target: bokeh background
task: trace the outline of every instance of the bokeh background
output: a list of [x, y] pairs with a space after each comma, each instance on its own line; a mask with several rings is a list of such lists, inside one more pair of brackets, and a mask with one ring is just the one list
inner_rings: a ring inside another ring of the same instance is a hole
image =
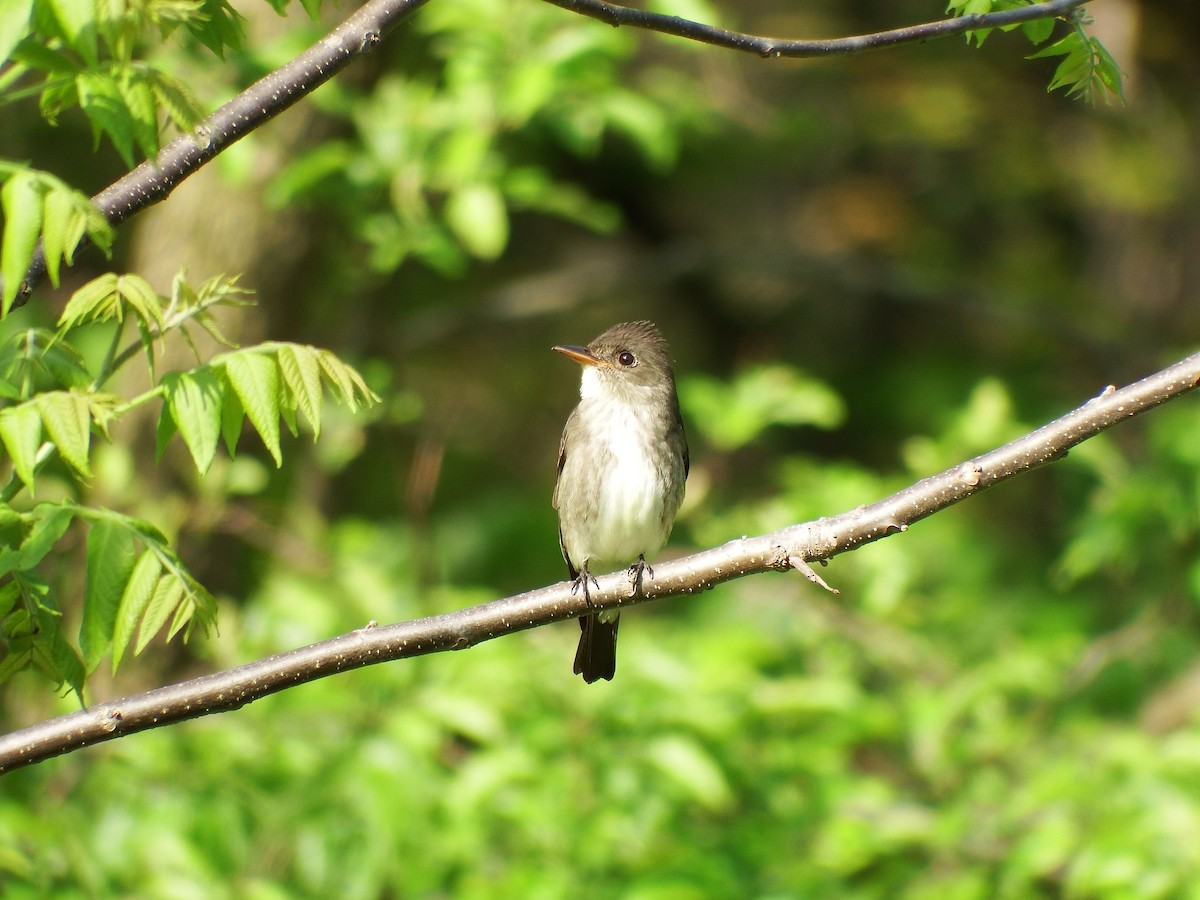
[[[617, 320], [653, 318], [672, 342], [693, 458], [687, 503], [665, 554], [678, 554], [871, 502], [1194, 351], [1200, 327], [1200, 22], [1191, 3], [1096, 2], [1090, 27], [1124, 67], [1127, 104], [1089, 106], [1045, 89], [1054, 70], [1019, 33], [993, 33], [978, 50], [958, 38], [821, 61], [766, 60], [589, 21], [532, 0], [433, 0], [368, 59], [230, 150], [161, 205], [122, 227], [112, 263], [94, 252], [2, 327], [52, 322], [75, 287], [107, 268], [143, 273], [162, 292], [182, 266], [194, 280], [239, 272], [259, 303], [221, 320], [237, 340], [287, 339], [325, 346], [359, 366], [385, 403], [329, 422], [319, 443], [289, 439], [280, 471], [253, 437], [201, 480], [178, 442], [155, 464], [153, 418], [129, 418], [97, 452], [87, 499], [154, 521], [221, 603], [220, 633], [185, 645], [156, 643], [114, 677], [97, 672], [90, 698], [113, 698], [362, 627], [461, 608], [564, 577], [550, 501], [559, 431], [577, 395], [578, 371], [548, 347], [586, 341]], [[615, 682], [587, 687], [569, 672], [578, 627], [568, 622], [473, 648], [325, 679], [226, 714], [97, 746], [0, 779], [0, 882], [7, 896], [352, 897], [1186, 897], [1200, 884], [1200, 412], [1188, 397], [1087, 443], [1068, 457], [834, 562], [821, 573], [842, 593], [828, 596], [800, 577], [760, 576], [628, 614]], [[310, 43], [351, 7], [328, 6], [322, 25], [245, 0], [246, 48], [220, 60], [180, 39], [145, 48], [212, 108]], [[938, 4], [765, 0], [748, 9], [679, 2], [670, 11], [761, 34], [816, 37], [873, 31], [941, 16]], [[94, 192], [126, 168], [77, 114], [46, 126], [32, 101], [5, 109], [0, 155], [28, 160]], [[4, 686], [0, 724], [7, 731], [73, 707], [30, 673]], [[80, 566], [81, 539], [59, 560], [66, 580]]]

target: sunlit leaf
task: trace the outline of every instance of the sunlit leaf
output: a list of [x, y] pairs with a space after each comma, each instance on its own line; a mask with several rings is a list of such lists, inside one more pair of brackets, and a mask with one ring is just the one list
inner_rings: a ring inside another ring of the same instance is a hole
[[112, 644], [120, 603], [137, 557], [136, 541], [131, 530], [120, 523], [108, 518], [101, 518], [92, 522], [87, 539], [85, 601], [82, 624], [80, 630], [80, 644], [87, 672], [91, 672]]
[[4, 63], [25, 34], [27, 30], [34, 0], [5, 0], [0, 6], [0, 64]]
[[7, 315], [28, 270], [42, 225], [42, 193], [35, 178], [29, 173], [19, 171], [11, 175], [0, 190], [0, 206], [4, 214], [3, 242], [0, 246], [0, 275], [3, 279], [2, 315]]
[[278, 466], [282, 465], [279, 418], [281, 404], [278, 366], [274, 359], [263, 353], [251, 351], [243, 351], [227, 355], [223, 360], [226, 374], [244, 409], [247, 417], [255, 427]]
[[76, 78], [76, 88], [78, 92], [80, 107], [91, 123], [96, 147], [102, 134], [107, 135], [126, 165], [132, 167], [134, 163], [133, 150], [135, 135], [135, 124], [117, 83], [111, 76], [94, 70], [89, 70], [80, 73]]
[[21, 544], [17, 565], [18, 569], [31, 569], [40, 564], [66, 532], [74, 517], [73, 507], [52, 503], [38, 504], [31, 514], [32, 526]]
[[0, 437], [13, 463], [14, 469], [24, 484], [33, 492], [34, 486], [36, 458], [41, 439], [41, 415], [34, 403], [30, 402], [0, 411]]
[[278, 364], [293, 403], [304, 415], [314, 432], [314, 439], [320, 435], [323, 392], [321, 381], [321, 367], [318, 354], [313, 347], [286, 344], [278, 346], [277, 355]]
[[208, 471], [214, 458], [221, 427], [222, 390], [219, 379], [206, 366], [187, 372], [169, 374], [163, 378], [162, 384], [166, 392], [166, 403], [201, 475]]
[[116, 671], [138, 623], [154, 599], [162, 570], [162, 566], [156, 554], [150, 550], [144, 549], [133, 568], [121, 597], [116, 617], [112, 646], [112, 670]]
[[39, 411], [46, 434], [55, 445], [62, 457], [77, 473], [86, 478], [92, 477], [89, 464], [90, 420], [88, 397], [80, 394], [64, 391], [53, 391], [40, 394], [33, 401]]
[[140, 654], [149, 642], [162, 628], [175, 611], [185, 595], [184, 584], [178, 577], [165, 575], [158, 580], [153, 594], [145, 609], [134, 648], [135, 655]]

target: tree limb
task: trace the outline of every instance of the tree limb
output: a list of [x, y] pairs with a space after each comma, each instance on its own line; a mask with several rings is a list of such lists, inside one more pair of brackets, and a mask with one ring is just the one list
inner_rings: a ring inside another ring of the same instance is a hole
[[1064, 456], [1070, 448], [1124, 420], [1191, 391], [1200, 385], [1200, 352], [1121, 390], [1109, 386], [1098, 396], [1047, 425], [1005, 445], [917, 483], [874, 504], [753, 538], [743, 538], [687, 557], [656, 563], [654, 578], [643, 582], [643, 595], [631, 598], [628, 576], [623, 572], [602, 576], [590, 594], [591, 606], [565, 582], [462, 610], [383, 627], [374, 626], [234, 668], [71, 713], [0, 737], [0, 774], [106, 740], [208, 714], [235, 709], [260, 698], [315, 679], [374, 664], [447, 650], [463, 649], [491, 639], [604, 608], [623, 606], [706, 590], [722, 582], [760, 572], [798, 568], [797, 561], [825, 559], [906, 529], [913, 523], [1008, 478]]
[[736, 32], [681, 18], [632, 8], [600, 0], [545, 0], [566, 10], [597, 19], [615, 27], [625, 25], [651, 30], [708, 44], [757, 54], [765, 58], [806, 58], [849, 54], [966, 33], [976, 30], [1008, 26], [1043, 18], [1060, 17], [1081, 6], [1087, 0], [1052, 0], [1012, 9], [967, 15], [870, 34], [828, 39], [779, 39]]
[[[154, 161], [145, 161], [91, 199], [113, 226], [146, 208], [166, 199], [183, 180], [215, 158], [218, 154], [306, 96], [346, 67], [350, 62], [376, 48], [387, 33], [429, 0], [370, 0], [330, 32], [291, 61], [260, 79], [214, 112], [191, 133], [179, 136], [161, 149]], [[47, 265], [40, 241], [12, 308], [22, 307], [45, 274]]]

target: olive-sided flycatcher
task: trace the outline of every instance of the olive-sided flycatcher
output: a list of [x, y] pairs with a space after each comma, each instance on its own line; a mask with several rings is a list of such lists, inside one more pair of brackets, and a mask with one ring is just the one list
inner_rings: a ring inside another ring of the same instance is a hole
[[[552, 348], [582, 364], [581, 400], [569, 416], [561, 440], [553, 505], [558, 510], [560, 546], [571, 577], [587, 598], [589, 581], [596, 582], [593, 575], [628, 565], [632, 586], [637, 589], [647, 565], [644, 557], [655, 554], [666, 543], [685, 492], [689, 455], [668, 348], [656, 326], [646, 321], [614, 325], [585, 347], [561, 345]], [[580, 617], [582, 631], [573, 670], [588, 683], [614, 677], [619, 612], [609, 610]]]

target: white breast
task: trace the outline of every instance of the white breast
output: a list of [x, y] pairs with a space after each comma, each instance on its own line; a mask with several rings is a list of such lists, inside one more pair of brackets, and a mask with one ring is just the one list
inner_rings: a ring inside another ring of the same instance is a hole
[[[596, 388], [595, 373], [585, 368], [581, 392], [591, 438], [606, 452], [592, 458], [605, 458], [609, 463], [592, 483], [598, 488], [592, 496], [574, 498], [591, 506], [591, 514], [574, 519], [574, 526], [564, 531], [563, 538], [572, 559], [579, 563], [586, 559], [594, 572], [633, 563], [641, 554], [649, 556], [660, 550], [668, 538], [676, 509], [664, 510], [665, 501], [658, 481], [667, 474], [660, 469], [671, 463], [658, 448], [662, 437], [651, 430], [651, 418], [640, 413], [639, 407], [610, 401]], [[581, 454], [566, 461], [568, 468], [585, 464]]]

